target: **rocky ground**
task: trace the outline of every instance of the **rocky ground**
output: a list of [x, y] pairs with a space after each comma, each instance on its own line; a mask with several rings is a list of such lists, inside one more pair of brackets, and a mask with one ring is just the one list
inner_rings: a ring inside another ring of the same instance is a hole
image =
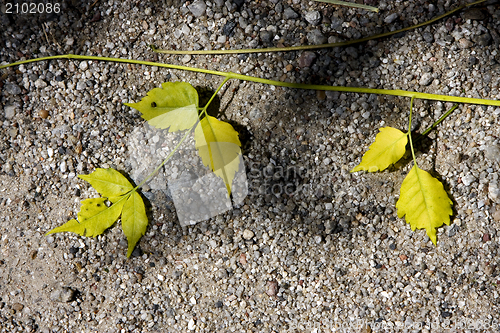
[[[91, 61], [52, 60], [0, 71], [0, 332], [267, 332], [402, 331], [499, 331], [499, 252], [500, 218], [499, 165], [500, 161], [499, 108], [463, 104], [420, 146], [417, 155], [420, 167], [440, 177], [454, 202], [453, 224], [439, 229], [437, 247], [432, 244], [423, 230], [412, 231], [404, 219], [398, 219], [395, 208], [401, 183], [412, 164], [409, 160], [378, 174], [350, 173], [383, 125], [406, 129], [410, 102], [405, 98], [285, 89], [255, 83], [230, 81], [220, 92], [217, 104], [240, 133], [251, 193], [236, 208], [190, 227], [180, 226], [168, 189], [147, 185], [142, 194], [148, 199], [150, 226], [130, 259], [126, 258], [127, 242], [118, 223], [96, 239], [66, 233], [44, 236], [46, 232], [76, 216], [80, 201], [97, 193], [75, 175], [91, 173], [95, 168], [113, 167], [133, 176], [140, 164], [133, 157], [138, 142], [143, 145], [158, 143], [159, 137], [147, 131], [137, 142], [129, 140], [137, 130], [147, 128], [137, 111], [122, 104], [138, 101], [151, 89], [167, 81], [187, 81], [197, 88], [204, 99], [221, 83], [221, 77], [145, 66]], [[500, 7], [497, 1], [463, 11], [424, 28], [354, 46], [310, 52], [216, 56], [173, 56], [152, 54], [147, 45], [178, 49], [241, 48], [325, 43], [353, 39], [410, 26], [447, 12], [466, 1], [363, 1], [379, 7], [379, 13], [298, 0], [282, 1], [100, 1], [61, 1], [59, 14], [5, 14], [8, 4], [2, 3], [0, 18], [0, 64], [28, 58], [69, 53], [149, 60], [245, 74], [282, 81], [408, 90], [493, 99], [500, 99]], [[423, 131], [452, 105], [438, 102], [416, 101], [416, 130]], [[164, 174], [173, 172], [167, 163]]]

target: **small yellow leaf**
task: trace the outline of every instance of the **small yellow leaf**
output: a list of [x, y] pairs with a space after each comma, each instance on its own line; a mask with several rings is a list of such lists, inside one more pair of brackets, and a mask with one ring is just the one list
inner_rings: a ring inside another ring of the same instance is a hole
[[126, 197], [118, 201], [108, 208], [105, 203], [107, 199], [105, 198], [95, 198], [83, 200], [81, 208], [78, 214], [78, 221], [73, 219], [59, 227], [53, 229], [46, 234], [48, 234], [67, 231], [76, 233], [82, 236], [93, 237], [101, 234], [115, 222], [119, 217], [122, 211], [122, 209], [126, 201]]
[[400, 191], [400, 197], [396, 204], [397, 212], [400, 218], [406, 215], [406, 220], [410, 225], [413, 231], [417, 228], [421, 230], [425, 228], [430, 239], [436, 246], [436, 229], [444, 224], [450, 225], [450, 216], [453, 214], [452, 209], [452, 201], [448, 196], [441, 182], [425, 171], [420, 169], [415, 164], [403, 182]]
[[216, 175], [222, 178], [227, 188], [228, 194], [230, 194], [233, 180], [236, 172], [238, 172], [241, 152], [240, 148], [241, 144], [238, 137], [238, 134], [230, 124], [218, 120], [211, 116], [207, 116], [200, 121], [195, 130], [195, 144], [204, 165], [210, 167]]
[[162, 88], [155, 88], [148, 92], [147, 96], [137, 103], [123, 103], [136, 109], [142, 113], [142, 117], [151, 125], [157, 128], [162, 129], [169, 128], [169, 132], [190, 129], [198, 120], [198, 110], [199, 100], [197, 91], [189, 83], [183, 82], [167, 82], [162, 84]]
[[93, 173], [86, 175], [79, 175], [78, 177], [90, 183], [94, 189], [104, 197], [117, 197], [122, 195], [128, 192], [134, 188], [132, 184], [128, 181], [126, 177], [119, 172], [111, 168], [105, 169], [101, 168], [97, 168]]
[[407, 133], [404, 133], [397, 129], [390, 127], [385, 127], [380, 129], [380, 131], [377, 135], [374, 143], [370, 146], [368, 151], [364, 155], [360, 164], [350, 171], [353, 172], [364, 170], [370, 172], [383, 171], [392, 164], [396, 163], [404, 154], [406, 150], [406, 146], [408, 139]]
[[127, 238], [128, 242], [128, 246], [127, 257], [130, 257], [134, 249], [136, 244], [145, 232], [148, 224], [148, 220], [145, 208], [144, 203], [140, 195], [136, 192], [134, 192], [128, 198], [123, 210], [121, 218], [122, 228]]

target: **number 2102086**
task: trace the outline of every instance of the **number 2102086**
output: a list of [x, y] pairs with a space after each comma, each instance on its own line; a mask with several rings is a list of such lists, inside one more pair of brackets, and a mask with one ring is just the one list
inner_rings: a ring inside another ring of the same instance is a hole
[[20, 4], [18, 3], [11, 3], [7, 2], [6, 5], [6, 9], [5, 14], [40, 14], [45, 13], [49, 14], [54, 13], [59, 13], [61, 9], [59, 3], [53, 3], [55, 4], [49, 3], [46, 4], [42, 3], [38, 3], [24, 2]]

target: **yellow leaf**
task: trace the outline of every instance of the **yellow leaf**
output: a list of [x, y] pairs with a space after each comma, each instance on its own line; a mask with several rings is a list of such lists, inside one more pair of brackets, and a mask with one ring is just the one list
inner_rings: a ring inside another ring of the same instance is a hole
[[115, 222], [119, 217], [126, 201], [126, 197], [122, 197], [122, 201], [121, 199], [108, 208], [105, 203], [107, 199], [105, 198], [93, 198], [82, 201], [82, 205], [79, 213], [78, 214], [78, 222], [74, 219], [71, 220], [59, 227], [53, 229], [46, 234], [61, 232], [73, 232], [82, 236], [93, 237], [101, 234]]
[[233, 180], [236, 172], [238, 172], [241, 152], [240, 148], [241, 144], [238, 137], [238, 134], [231, 125], [227, 123], [210, 116], [207, 116], [200, 121], [195, 130], [195, 144], [204, 165], [210, 167], [217, 176], [222, 178], [227, 188], [228, 194], [230, 194]]
[[385, 127], [380, 129], [380, 131], [377, 135], [374, 143], [370, 146], [368, 151], [364, 155], [360, 164], [350, 171], [353, 172], [364, 170], [371, 172], [382, 171], [392, 164], [396, 163], [405, 153], [408, 137], [407, 133], [404, 133], [397, 129], [390, 127]]
[[148, 220], [145, 208], [144, 203], [141, 197], [137, 192], [133, 192], [128, 198], [123, 210], [121, 218], [122, 228], [127, 238], [128, 242], [128, 246], [127, 257], [130, 257], [134, 248], [136, 244], [145, 232], [148, 224]]
[[126, 105], [134, 108], [142, 113], [142, 117], [151, 125], [157, 128], [162, 129], [169, 128], [169, 132], [173, 132], [192, 128], [198, 119], [198, 107], [199, 101], [197, 91], [189, 83], [183, 82], [167, 82], [162, 84], [162, 88], [155, 88], [148, 92], [147, 96], [137, 103], [123, 103]]
[[440, 181], [433, 177], [426, 171], [420, 169], [415, 164], [401, 185], [400, 197], [396, 204], [397, 212], [400, 218], [406, 215], [406, 220], [410, 225], [413, 231], [417, 228], [421, 230], [425, 228], [430, 239], [436, 246], [436, 229], [444, 224], [450, 225], [450, 216], [453, 214], [452, 209], [452, 203]]
[[88, 175], [79, 175], [78, 177], [88, 182], [104, 197], [118, 197], [128, 192], [134, 188], [132, 184], [128, 181], [126, 177], [119, 172], [111, 168], [105, 169], [97, 168], [94, 172]]

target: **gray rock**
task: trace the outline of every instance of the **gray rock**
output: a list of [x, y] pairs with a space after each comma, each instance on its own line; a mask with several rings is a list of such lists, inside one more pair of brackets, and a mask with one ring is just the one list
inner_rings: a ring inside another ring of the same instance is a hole
[[11, 119], [15, 116], [17, 109], [18, 108], [14, 105], [9, 105], [4, 107], [4, 115], [6, 119]]
[[65, 303], [70, 302], [74, 299], [75, 294], [74, 290], [68, 287], [57, 287], [50, 295], [50, 299], [53, 301]]
[[433, 79], [432, 74], [427, 72], [422, 75], [419, 81], [419, 84], [422, 86], [426, 86], [432, 83]]
[[391, 14], [384, 19], [384, 22], [388, 24], [393, 23], [398, 17], [398, 13], [395, 13]]
[[303, 68], [306, 67], [310, 67], [313, 62], [316, 58], [316, 54], [314, 52], [310, 51], [304, 51], [301, 55], [298, 61], [299, 65], [299, 67]]
[[476, 8], [471, 8], [463, 13], [463, 16], [462, 16], [464, 20], [483, 20], [485, 17], [485, 15], [480, 9]]
[[305, 14], [305, 17], [306, 21], [312, 25], [318, 25], [321, 21], [321, 14], [317, 11], [310, 11]]
[[488, 197], [494, 202], [499, 202], [500, 196], [500, 190], [497, 183], [490, 183], [488, 187]]
[[492, 145], [494, 146], [489, 146], [485, 148], [484, 153], [485, 157], [489, 160], [493, 161], [500, 162], [500, 147], [496, 145]]
[[327, 39], [319, 29], [314, 29], [316, 30], [313, 30], [307, 34], [307, 38], [310, 44], [317, 45], [326, 43]]
[[85, 90], [86, 88], [87, 87], [85, 82], [83, 81], [78, 81], [76, 86], [76, 90], [82, 91], [80, 90]]
[[265, 30], [260, 32], [260, 38], [262, 41], [262, 42], [267, 44], [270, 43], [273, 37], [272, 33], [268, 31]]
[[434, 42], [434, 38], [433, 34], [432, 34], [428, 32], [424, 32], [423, 35], [424, 40], [429, 43], [433, 43]]
[[480, 35], [472, 38], [473, 42], [474, 42], [482, 46], [487, 46], [491, 44], [492, 38], [490, 34], [489, 33], [485, 33], [485, 34]]
[[21, 93], [21, 89], [17, 84], [13, 83], [9, 83], [5, 84], [4, 90], [7, 94], [14, 95], [18, 95]]
[[199, 17], [205, 14], [206, 9], [207, 7], [205, 2], [203, 1], [196, 1], [189, 5], [188, 8], [195, 17]]
[[299, 17], [299, 15], [291, 8], [289, 7], [285, 9], [283, 15], [284, 19], [295, 19]]

